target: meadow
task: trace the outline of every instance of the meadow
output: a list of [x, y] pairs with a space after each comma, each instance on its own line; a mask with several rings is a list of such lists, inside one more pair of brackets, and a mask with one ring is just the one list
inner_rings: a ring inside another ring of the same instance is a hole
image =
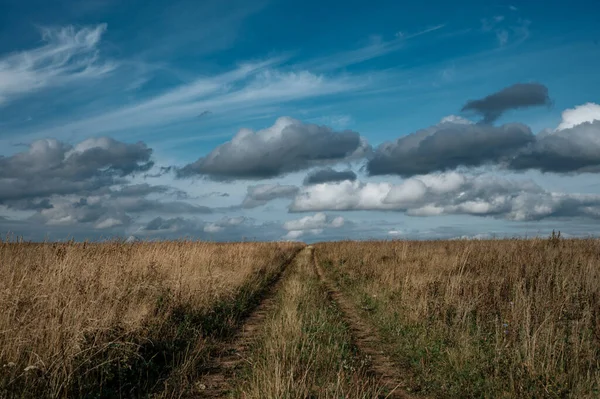
[[[345, 398], [532, 398], [600, 398], [600, 239], [564, 239], [554, 235], [546, 239], [459, 240], [445, 241], [349, 241], [320, 243], [308, 247], [301, 243], [213, 243], [186, 241], [124, 243], [44, 243], [0, 242], [0, 398], [134, 397]], [[390, 361], [386, 377], [379, 371], [383, 357]]]
[[168, 395], [178, 390], [201, 371], [213, 345], [232, 331], [244, 314], [260, 296], [260, 292], [280, 271], [282, 264], [301, 248], [299, 244], [275, 243], [237, 243], [227, 244], [175, 241], [155, 243], [17, 243], [5, 242], [0, 244], [0, 391], [0, 397], [143, 397], [151, 392]]
[[556, 234], [547, 239], [362, 242], [323, 243], [316, 246], [320, 262], [362, 313], [378, 329], [385, 348], [405, 371], [413, 390], [436, 397], [451, 398], [463, 397], [518, 398], [548, 397], [600, 398], [600, 239], [562, 239]]

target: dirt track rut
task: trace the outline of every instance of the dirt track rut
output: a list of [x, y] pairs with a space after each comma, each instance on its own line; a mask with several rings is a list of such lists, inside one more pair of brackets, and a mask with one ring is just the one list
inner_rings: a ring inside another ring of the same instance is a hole
[[279, 274], [270, 285], [255, 308], [244, 321], [239, 330], [232, 339], [228, 340], [218, 352], [212, 356], [210, 364], [206, 368], [207, 372], [194, 384], [194, 394], [185, 397], [190, 398], [226, 398], [233, 389], [236, 377], [248, 360], [250, 348], [257, 336], [267, 316], [274, 308], [275, 297], [287, 273], [289, 267], [298, 257], [299, 251], [284, 263]]
[[354, 344], [363, 355], [370, 359], [370, 370], [376, 377], [381, 385], [386, 387], [389, 393], [387, 398], [397, 398], [408, 399], [413, 397], [404, 390], [406, 379], [402, 378], [401, 371], [385, 354], [381, 349], [379, 345], [381, 341], [376, 330], [363, 320], [353, 303], [340, 292], [335, 283], [329, 279], [322, 269], [319, 263], [315, 251], [311, 247], [307, 247], [313, 251], [312, 259], [316, 273], [326, 289], [331, 300], [335, 303], [342, 314], [346, 324], [350, 329]]
[[[234, 388], [233, 384], [249, 358], [251, 345], [259, 335], [260, 330], [269, 314], [275, 309], [275, 297], [288, 271], [289, 265], [301, 258], [298, 253], [285, 263], [280, 274], [267, 290], [261, 301], [245, 320], [238, 333], [230, 340], [224, 344], [217, 354], [213, 356], [205, 374], [195, 384], [195, 394], [185, 397], [192, 398], [226, 398]], [[307, 246], [302, 251], [311, 251], [310, 256], [303, 257], [313, 263], [314, 269], [329, 296], [339, 309], [346, 324], [350, 329], [354, 344], [362, 355], [367, 357], [370, 361], [370, 371], [389, 392], [386, 398], [396, 398], [409, 399], [414, 397], [403, 390], [405, 379], [401, 378], [400, 370], [393, 363], [380, 349], [378, 335], [374, 329], [362, 319], [354, 305], [339, 291], [334, 283], [329, 279], [320, 266], [313, 246]]]

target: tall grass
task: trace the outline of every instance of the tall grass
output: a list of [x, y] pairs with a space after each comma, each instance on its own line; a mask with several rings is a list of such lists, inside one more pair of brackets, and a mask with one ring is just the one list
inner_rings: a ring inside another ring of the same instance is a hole
[[383, 392], [376, 382], [367, 377], [365, 373], [366, 360], [357, 355], [350, 341], [349, 331], [342, 321], [339, 312], [328, 299], [314, 272], [310, 250], [306, 249], [296, 259], [289, 276], [278, 294], [276, 308], [267, 321], [251, 356], [248, 360], [249, 365], [247, 377], [241, 382], [238, 397], [262, 399], [295, 398], [376, 398]]
[[378, 242], [345, 242], [318, 244], [317, 249], [323, 266], [379, 329], [401, 367], [410, 367], [415, 377], [415, 388], [440, 397], [562, 397], [585, 398], [600, 397], [600, 241], [592, 239], [578, 240], [564, 240], [554, 235], [550, 239], [517, 240], [410, 242], [406, 241]]
[[0, 397], [93, 397], [140, 396], [163, 385], [169, 373], [197, 369], [209, 353], [212, 337], [226, 334], [252, 300], [252, 292], [258, 291], [292, 254], [299, 248], [298, 244], [270, 243], [248, 243], [222, 244], [182, 241], [155, 243], [65, 243], [45, 244], [0, 242], [0, 382]]

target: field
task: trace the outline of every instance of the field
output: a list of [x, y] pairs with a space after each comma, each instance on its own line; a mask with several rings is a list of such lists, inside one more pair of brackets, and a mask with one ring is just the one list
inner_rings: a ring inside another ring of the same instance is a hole
[[567, 240], [555, 237], [534, 240], [335, 242], [306, 246], [301, 243], [210, 243], [183, 241], [148, 243], [0, 243], [0, 397], [45, 398], [161, 397], [318, 398], [531, 398], [594, 398], [600, 396], [600, 240]]

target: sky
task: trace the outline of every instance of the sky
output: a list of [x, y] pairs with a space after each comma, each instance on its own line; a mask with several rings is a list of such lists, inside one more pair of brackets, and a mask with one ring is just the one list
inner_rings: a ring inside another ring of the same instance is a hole
[[479, 238], [549, 235], [553, 229], [572, 237], [597, 235], [600, 216], [600, 48], [599, 3], [591, 1], [433, 1], [412, 2], [382, 1], [204, 0], [200, 1], [32, 0], [0, 0], [0, 233], [29, 240], [174, 239], [185, 238], [222, 241], [259, 240], [424, 239]]

